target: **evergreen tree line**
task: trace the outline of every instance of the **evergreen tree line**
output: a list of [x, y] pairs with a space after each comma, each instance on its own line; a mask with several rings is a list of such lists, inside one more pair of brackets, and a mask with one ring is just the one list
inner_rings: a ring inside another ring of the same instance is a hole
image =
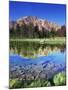
[[64, 26], [60, 27], [62, 28], [56, 31], [53, 27], [50, 31], [42, 27], [42, 30], [39, 30], [38, 26], [33, 26], [33, 24], [27, 25], [25, 24], [21, 26], [18, 25], [20, 24], [17, 24], [16, 29], [14, 27], [10, 29], [10, 33], [9, 31], [10, 35], [10, 38], [45, 38], [58, 37], [65, 37], [66, 35], [66, 27]]

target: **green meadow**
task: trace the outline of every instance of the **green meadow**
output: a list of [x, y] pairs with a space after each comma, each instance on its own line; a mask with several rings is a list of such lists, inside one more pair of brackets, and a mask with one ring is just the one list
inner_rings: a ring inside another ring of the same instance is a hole
[[55, 37], [57, 38], [52, 38], [40, 39], [10, 39], [10, 41], [15, 41], [18, 42], [16, 41], [21, 42], [34, 42], [42, 44], [65, 44], [65, 40], [66, 42], [65, 37]]

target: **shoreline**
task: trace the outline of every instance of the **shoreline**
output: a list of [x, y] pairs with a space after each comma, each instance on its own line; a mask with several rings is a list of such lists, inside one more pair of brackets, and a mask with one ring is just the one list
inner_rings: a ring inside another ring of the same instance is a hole
[[9, 39], [10, 42], [34, 42], [42, 44], [65, 44], [66, 42], [66, 38], [64, 37], [60, 37], [62, 38], [58, 37], [56, 38], [52, 38], [40, 39], [18, 39], [20, 38], [16, 39]]

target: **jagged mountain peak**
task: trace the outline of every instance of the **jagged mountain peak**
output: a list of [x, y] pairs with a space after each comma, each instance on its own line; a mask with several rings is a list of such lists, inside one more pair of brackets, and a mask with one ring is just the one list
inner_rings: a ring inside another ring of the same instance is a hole
[[49, 22], [49, 21], [45, 19], [39, 18], [36, 16], [25, 16], [21, 18], [20, 17], [17, 21], [16, 19], [16, 23], [14, 22], [15, 23], [10, 23], [10, 26], [12, 26], [16, 27], [17, 23], [20, 27], [25, 24], [26, 25], [30, 25], [32, 23], [33, 26], [38, 26], [39, 30], [42, 30], [42, 28], [49, 30], [50, 31], [53, 27], [56, 31], [57, 30], [61, 28], [61, 26], [55, 23], [51, 22]]
[[39, 18], [35, 16], [25, 16], [23, 17], [18, 19], [17, 22], [25, 20], [27, 21], [34, 20], [38, 20]]

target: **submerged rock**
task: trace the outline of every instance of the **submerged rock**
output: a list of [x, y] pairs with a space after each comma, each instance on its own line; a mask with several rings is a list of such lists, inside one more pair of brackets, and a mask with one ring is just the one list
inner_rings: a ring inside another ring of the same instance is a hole
[[14, 77], [20, 78], [21, 76], [24, 80], [24, 76], [25, 76], [27, 80], [28, 78], [28, 77], [32, 79], [38, 78], [36, 79], [41, 78], [50, 78], [55, 74], [60, 72], [65, 71], [66, 66], [65, 61], [66, 63], [65, 58], [65, 53], [53, 53], [55, 54], [51, 54], [48, 56], [41, 56], [37, 58], [34, 59], [26, 58], [16, 55], [10, 55], [9, 59], [10, 59], [9, 63], [10, 61], [10, 73], [11, 75], [9, 76]]

